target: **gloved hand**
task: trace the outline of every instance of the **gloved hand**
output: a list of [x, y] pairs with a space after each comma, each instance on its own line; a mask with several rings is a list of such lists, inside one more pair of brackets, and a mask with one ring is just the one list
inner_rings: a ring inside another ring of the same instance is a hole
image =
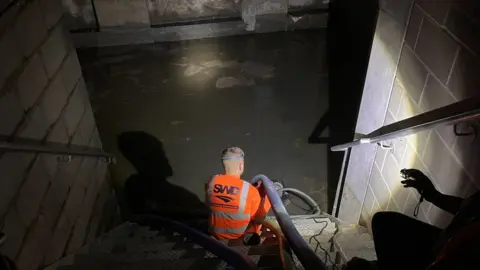
[[437, 192], [432, 182], [424, 173], [419, 170], [415, 169], [402, 169], [400, 172], [405, 180], [401, 181], [405, 188], [412, 187], [416, 189], [427, 201], [431, 201], [431, 199]]

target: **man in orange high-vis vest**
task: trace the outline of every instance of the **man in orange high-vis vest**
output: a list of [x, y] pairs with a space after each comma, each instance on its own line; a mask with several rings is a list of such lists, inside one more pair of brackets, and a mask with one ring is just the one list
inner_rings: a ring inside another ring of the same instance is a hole
[[239, 147], [231, 147], [222, 151], [221, 157], [225, 172], [221, 174], [213, 176], [206, 185], [206, 204], [210, 207], [209, 226], [209, 234], [219, 240], [226, 239], [236, 239], [241, 237], [246, 233], [256, 233], [260, 235], [261, 225], [271, 207], [271, 205], [260, 183], [256, 187], [240, 178], [244, 171], [244, 153]]

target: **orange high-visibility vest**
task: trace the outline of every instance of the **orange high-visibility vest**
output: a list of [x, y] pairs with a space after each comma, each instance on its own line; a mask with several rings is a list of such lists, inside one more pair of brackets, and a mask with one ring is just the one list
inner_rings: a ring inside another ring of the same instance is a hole
[[[247, 229], [252, 218], [257, 215], [265, 215], [270, 208], [270, 204], [267, 199], [261, 199], [258, 190], [249, 183], [239, 178], [232, 175], [216, 175], [207, 183], [206, 198], [206, 204], [210, 207], [209, 230], [211, 235], [218, 239], [235, 239], [241, 237]], [[265, 205], [260, 206], [263, 201]], [[258, 226], [254, 230], [259, 230]]]

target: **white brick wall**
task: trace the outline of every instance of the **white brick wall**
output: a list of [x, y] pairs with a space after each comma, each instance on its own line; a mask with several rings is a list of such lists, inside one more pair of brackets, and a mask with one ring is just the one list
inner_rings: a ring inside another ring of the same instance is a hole
[[59, 26], [53, 29], [45, 43], [40, 48], [42, 59], [49, 77], [52, 77], [64, 59], [67, 54], [68, 47], [66, 43], [65, 43], [63, 30], [61, 26]]
[[[86, 90], [77, 56], [60, 21], [64, 12], [58, 0], [35, 0], [31, 1], [20, 1], [0, 15], [0, 57], [2, 64], [0, 71], [0, 136], [15, 143], [24, 143], [27, 138], [33, 143], [56, 144], [55, 147], [69, 147], [75, 137], [82, 138], [79, 144], [101, 146], [100, 140]], [[94, 175], [101, 174], [102, 183], [107, 172], [96, 168], [97, 158], [74, 157], [70, 163], [59, 163], [56, 156], [19, 153], [0, 153], [0, 172], [2, 176], [0, 183], [0, 231], [7, 233], [7, 239], [0, 251], [16, 262], [19, 270], [33, 270], [53, 262], [65, 254], [69, 240], [75, 246], [83, 245], [90, 229], [90, 220], [92, 209], [99, 192], [96, 181], [88, 181]], [[96, 233], [99, 226], [97, 219], [91, 227]]]
[[63, 254], [70, 236], [72, 229], [72, 225], [70, 221], [66, 217], [63, 213], [59, 219], [57, 223], [53, 233], [53, 237], [51, 241], [46, 248], [47, 250], [45, 257], [45, 264], [50, 264], [61, 258]]
[[46, 24], [49, 29], [53, 27], [56, 23], [57, 24], [60, 19], [64, 13], [64, 9], [60, 0], [39, 0], [40, 5], [42, 10], [42, 14]]
[[56, 77], [52, 79], [51, 83], [45, 91], [45, 93], [40, 101], [39, 105], [42, 109], [48, 122], [49, 126], [53, 124], [59, 118], [60, 114], [67, 103], [68, 95], [63, 86], [62, 80], [61, 80], [60, 76], [56, 76]]
[[1, 156], [0, 161], [0, 170], [2, 173], [2, 181], [0, 181], [0, 212], [3, 216], [8, 210], [9, 205], [11, 201], [14, 197], [21, 185], [22, 181], [27, 169], [28, 168], [33, 157], [34, 156], [30, 154], [14, 153], [6, 153]]
[[18, 135], [20, 138], [31, 139], [39, 141], [43, 140], [47, 133], [49, 127], [48, 123], [48, 119], [46, 118], [44, 110], [40, 106], [36, 106], [38, 107], [33, 108], [32, 112], [26, 117], [23, 127]]
[[53, 127], [53, 128], [47, 139], [49, 142], [65, 144], [68, 144], [69, 140], [69, 138], [67, 130], [65, 125], [63, 119], [59, 119]]
[[2, 59], [2, 67], [0, 70], [0, 89], [4, 85], [5, 81], [8, 77], [20, 64], [22, 60], [22, 56], [21, 53], [16, 45], [13, 34], [13, 32], [9, 29], [2, 37], [0, 40], [0, 59]]
[[20, 100], [25, 110], [31, 108], [35, 103], [46, 86], [48, 82], [48, 78], [43, 65], [42, 60], [39, 54], [35, 54], [28, 62], [23, 70], [22, 74], [18, 77], [17, 82], [17, 86], [19, 93]]
[[[468, 10], [464, 10], [456, 3], [431, 4], [424, 1], [418, 1], [410, 8], [411, 16], [407, 25], [401, 29], [405, 34], [406, 39], [399, 54], [398, 69], [393, 79], [393, 87], [385, 87], [383, 91], [391, 92], [384, 118], [385, 125], [473, 96], [472, 85], [477, 85], [476, 95], [478, 90], [480, 64], [479, 51], [471, 44], [480, 44], [479, 26], [467, 36], [458, 29], [473, 28], [467, 15]], [[367, 189], [363, 197], [358, 198], [361, 206], [353, 211], [361, 211], [362, 217], [360, 221], [367, 225], [375, 212], [384, 210], [397, 211], [411, 215], [419, 198], [417, 192], [402, 188], [399, 169], [412, 167], [422, 170], [431, 178], [438, 190], [447, 194], [465, 197], [480, 188], [480, 174], [477, 168], [480, 155], [480, 140], [472, 136], [458, 137], [454, 135], [452, 126], [445, 126], [403, 138], [392, 140], [394, 148], [387, 151], [377, 147], [373, 166], [367, 181]], [[419, 219], [441, 227], [449, 222], [451, 215], [425, 201], [420, 208]], [[450, 19], [464, 24], [464, 28], [447, 24]], [[372, 121], [364, 117], [358, 123]], [[379, 101], [373, 98], [367, 102], [374, 103]], [[385, 44], [390, 40], [380, 40]], [[371, 126], [371, 131], [377, 127]]]
[[4, 219], [4, 223], [2, 229], [2, 230], [8, 237], [5, 241], [4, 248], [3, 246], [1, 252], [11, 258], [15, 258], [22, 245], [23, 239], [27, 231], [27, 229], [20, 217], [18, 212], [15, 207], [11, 207], [9, 211]]
[[64, 122], [67, 128], [69, 135], [73, 135], [75, 132], [83, 115], [85, 109], [82, 97], [83, 98], [79, 90], [76, 88], [72, 94], [65, 109], [65, 112], [63, 116]]
[[0, 115], [5, 116], [10, 116], [8, 117], [2, 117], [2, 123], [0, 126], [0, 135], [9, 136], [13, 133], [18, 124], [21, 120], [23, 118], [24, 112], [22, 107], [15, 92], [10, 92], [0, 97]]
[[47, 36], [47, 28], [45, 23], [42, 17], [42, 13], [39, 12], [40, 8], [36, 0], [34, 2], [26, 6], [24, 10], [21, 13], [15, 20], [13, 28], [15, 34], [16, 42], [17, 46], [21, 49], [24, 56], [29, 57], [37, 48], [44, 40]]
[[75, 51], [71, 51], [69, 55], [62, 65], [60, 70], [59, 72], [64, 84], [65, 89], [68, 91], [72, 91], [82, 75], [81, 73], [81, 69], [80, 65], [78, 61], [77, 55]]
[[52, 237], [52, 233], [44, 219], [43, 216], [39, 216], [37, 220], [35, 225], [27, 234], [24, 241], [25, 241], [16, 261], [18, 269], [38, 269], [38, 266], [42, 263], [45, 250], [45, 244], [49, 242]]
[[37, 215], [39, 210], [40, 204], [47, 189], [50, 181], [50, 176], [46, 169], [45, 165], [42, 159], [39, 157], [35, 162], [32, 168], [29, 172], [18, 194], [18, 198], [16, 202], [16, 207], [18, 211], [19, 215], [22, 220], [24, 225], [28, 227], [32, 222]]

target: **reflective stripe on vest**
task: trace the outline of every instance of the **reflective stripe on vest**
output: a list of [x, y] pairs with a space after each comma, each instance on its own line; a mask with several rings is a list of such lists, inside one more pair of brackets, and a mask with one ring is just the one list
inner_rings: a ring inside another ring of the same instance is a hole
[[239, 226], [231, 227], [223, 227], [219, 224], [210, 224], [210, 231], [216, 233], [240, 234], [244, 233], [247, 228], [251, 218], [250, 213], [245, 213], [249, 190], [249, 183], [244, 181], [243, 182], [239, 197], [238, 209], [233, 213], [219, 210], [218, 208], [222, 207], [227, 208], [226, 205], [216, 205], [219, 206], [215, 209], [212, 209], [212, 200], [213, 192], [215, 183], [215, 179], [218, 175], [212, 177], [209, 183], [207, 192], [208, 192], [208, 203], [211, 209], [211, 215], [218, 220], [223, 220], [221, 219], [236, 221], [243, 224]]
[[210, 232], [219, 233], [237, 234], [242, 234], [247, 230], [248, 224], [246, 225], [241, 227], [235, 228], [221, 228], [213, 227], [212, 225]]
[[[210, 226], [210, 230], [211, 232], [220, 233], [239, 234], [243, 234], [247, 228], [249, 223], [249, 220], [245, 220], [246, 224], [239, 227], [231, 227], [227, 228], [214, 226], [212, 225]], [[239, 220], [236, 218], [236, 214], [229, 213], [223, 212], [212, 212], [211, 214], [217, 218], [226, 219]]]

